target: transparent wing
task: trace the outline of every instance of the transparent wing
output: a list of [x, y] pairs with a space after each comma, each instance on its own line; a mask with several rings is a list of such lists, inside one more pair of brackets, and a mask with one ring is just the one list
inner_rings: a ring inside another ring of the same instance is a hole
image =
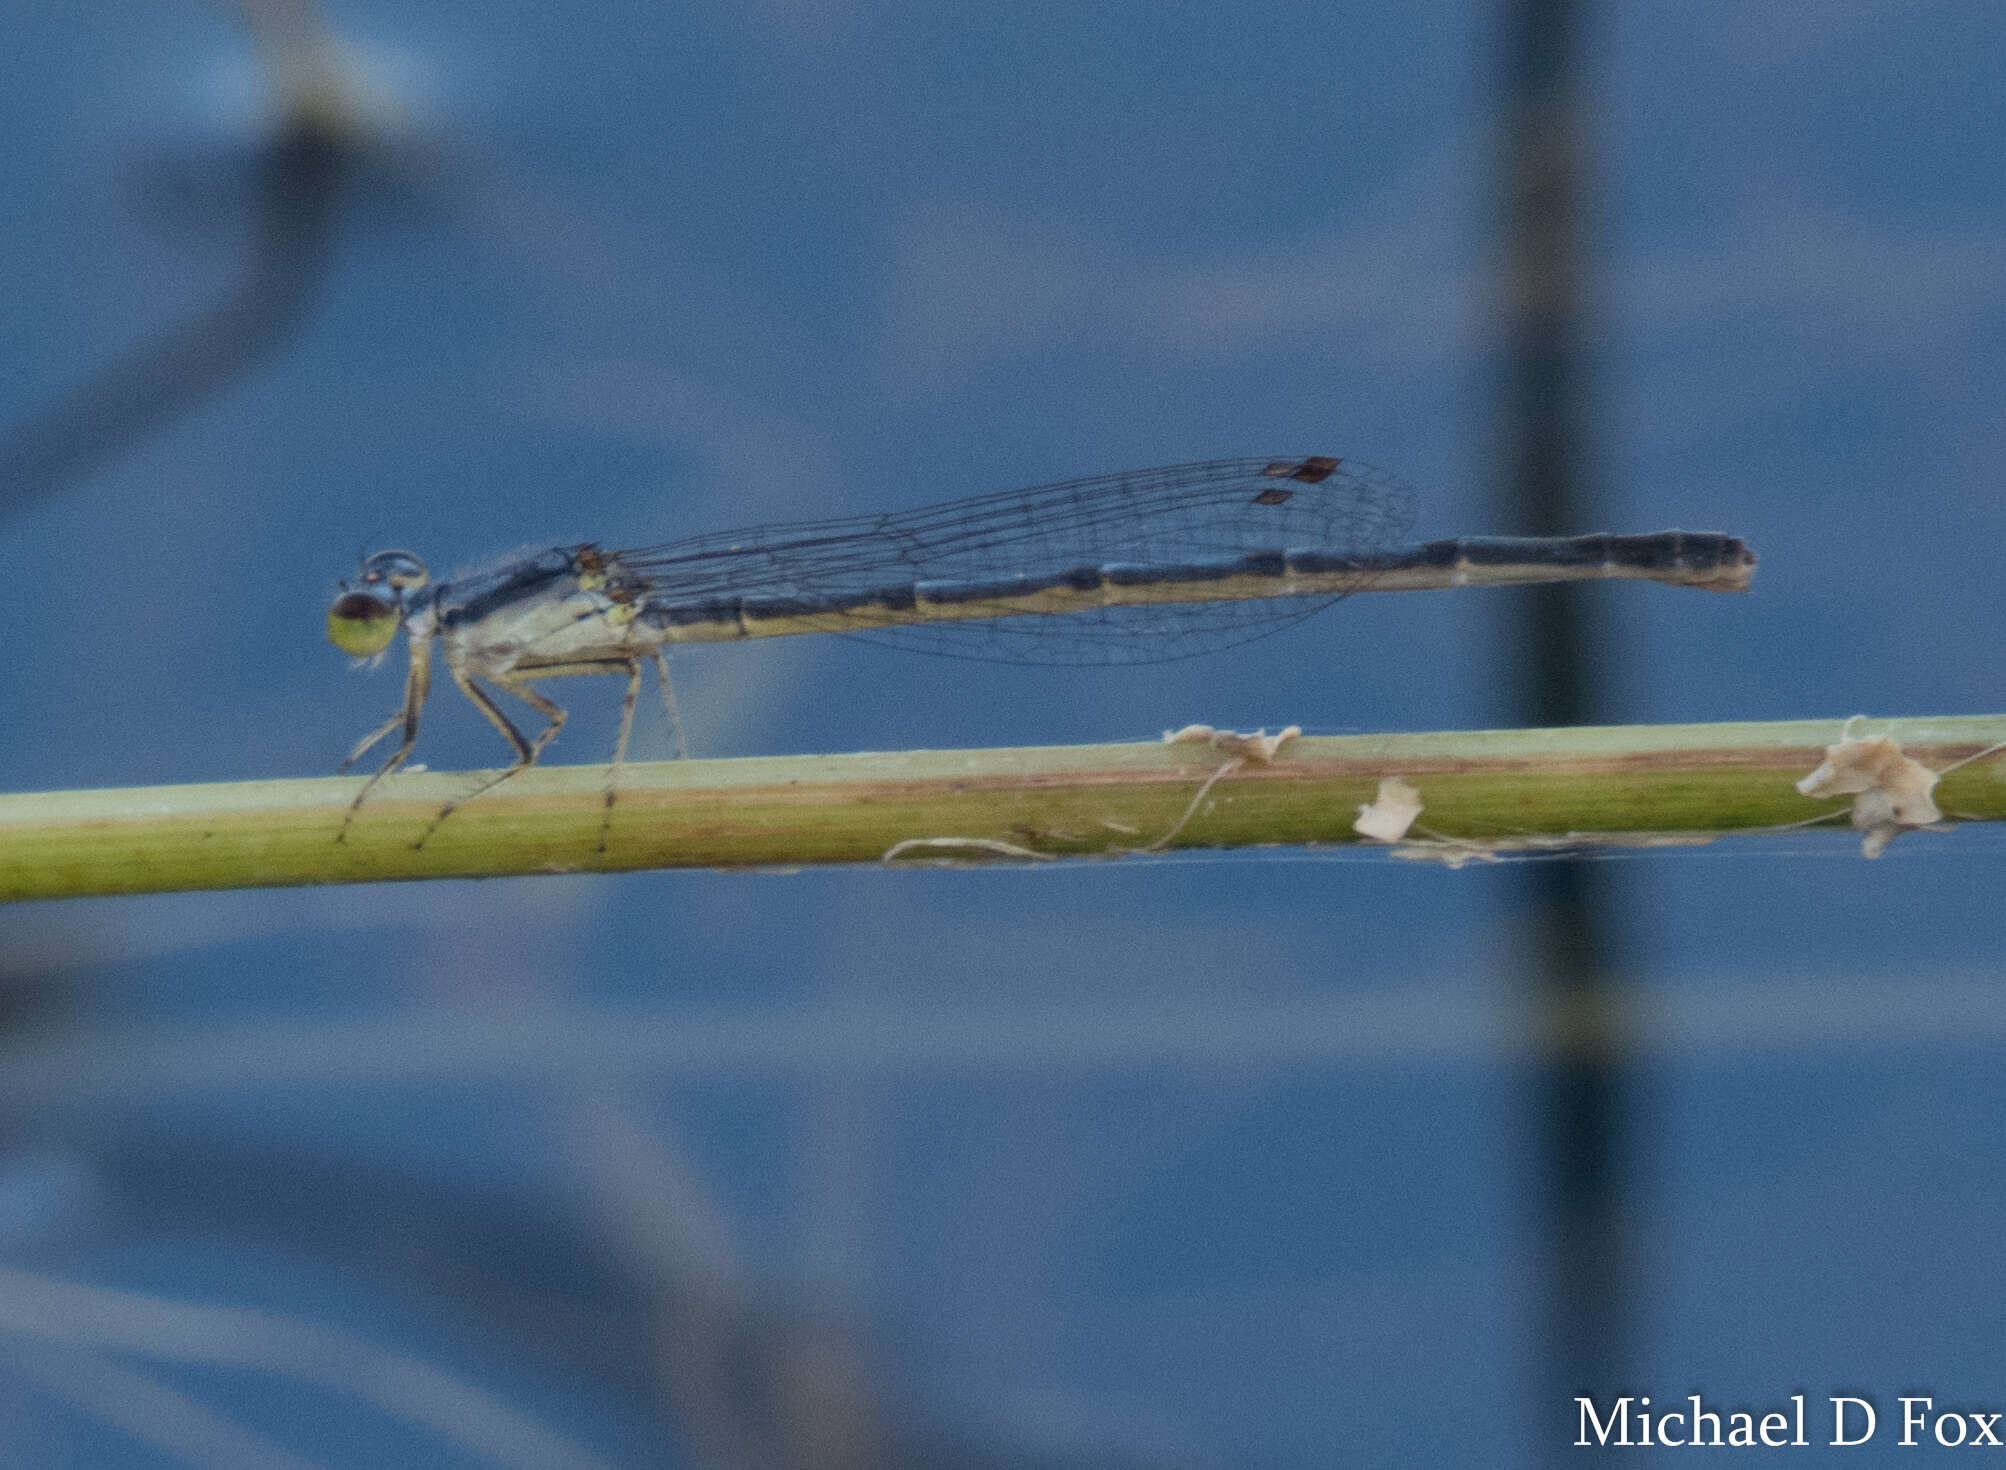
[[1345, 594], [1116, 606], [1045, 616], [1014, 616], [862, 628], [846, 620], [840, 604], [883, 589], [980, 584], [1107, 566], [1159, 568], [1167, 581], [1180, 569], [1252, 551], [1310, 548], [1340, 556], [1370, 554], [1404, 542], [1412, 526], [1413, 492], [1401, 480], [1371, 466], [1325, 458], [1208, 461], [1077, 480], [948, 502], [920, 509], [813, 522], [780, 523], [613, 553], [619, 563], [648, 581], [652, 603], [712, 604], [742, 598], [830, 604], [814, 621], [826, 631], [950, 656], [1027, 663], [1149, 662], [1188, 657], [1257, 638], [1313, 614]]

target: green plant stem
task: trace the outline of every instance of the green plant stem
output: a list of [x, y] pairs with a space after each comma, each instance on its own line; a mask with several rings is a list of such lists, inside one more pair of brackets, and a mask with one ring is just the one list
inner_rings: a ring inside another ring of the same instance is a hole
[[[1838, 719], [1755, 724], [1609, 727], [1304, 738], [1288, 743], [1270, 764], [1243, 759], [1199, 791], [1231, 758], [1205, 745], [1130, 744], [661, 762], [627, 765], [608, 820], [605, 765], [535, 767], [471, 801], [415, 846], [444, 804], [478, 785], [481, 773], [416, 773], [385, 781], [336, 842], [360, 777], [0, 795], [0, 900], [222, 888], [676, 867], [749, 868], [878, 861], [904, 843], [897, 861], [1114, 855], [1144, 850], [1359, 842], [1351, 823], [1382, 777], [1401, 776], [1418, 789], [1425, 807], [1416, 832], [1483, 845], [1624, 834], [1667, 841], [1786, 824], [1846, 811], [1846, 803], [1802, 798], [1792, 784], [1818, 764], [1846, 723]], [[1854, 736], [1890, 735], [1923, 764], [1940, 770], [2006, 738], [2006, 715], [1856, 721]], [[2006, 816], [2006, 754], [1958, 769], [1936, 793], [1948, 818], [1979, 821]]]

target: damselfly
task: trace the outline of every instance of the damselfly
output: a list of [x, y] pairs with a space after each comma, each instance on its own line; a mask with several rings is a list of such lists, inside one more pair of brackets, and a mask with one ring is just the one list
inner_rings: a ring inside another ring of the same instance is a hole
[[[1314, 458], [1204, 461], [968, 498], [917, 510], [756, 528], [616, 552], [591, 543], [548, 548], [439, 583], [410, 551], [369, 554], [328, 610], [328, 637], [347, 653], [374, 659], [405, 629], [410, 661], [402, 707], [349, 753], [344, 769], [396, 731], [398, 744], [349, 809], [410, 758], [431, 679], [434, 641], [452, 680], [508, 740], [516, 758], [463, 801], [533, 764], [566, 721], [566, 711], [533, 686], [542, 679], [579, 674], [623, 675], [627, 682], [612, 771], [624, 761], [645, 660], [654, 662], [674, 722], [664, 645], [826, 631], [968, 657], [1015, 662], [1141, 662], [1185, 657], [1261, 637], [1355, 592], [1630, 577], [1724, 592], [1747, 588], [1756, 562], [1742, 540], [1711, 532], [1556, 538], [1470, 538], [1409, 545], [1413, 492], [1391, 474], [1355, 462]], [[526, 738], [483, 684], [517, 697], [545, 719], [544, 729]]]

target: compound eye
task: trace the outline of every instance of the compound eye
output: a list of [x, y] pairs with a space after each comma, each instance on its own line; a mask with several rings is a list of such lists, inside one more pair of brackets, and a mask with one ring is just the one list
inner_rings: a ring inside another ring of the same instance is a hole
[[334, 645], [352, 656], [367, 658], [382, 652], [394, 637], [402, 620], [402, 611], [394, 601], [378, 593], [349, 590], [336, 598], [327, 613], [327, 636]]
[[403, 550], [387, 550], [370, 555], [363, 561], [359, 578], [366, 583], [386, 585], [399, 591], [409, 591], [425, 586], [429, 580], [429, 572], [423, 562], [413, 554]]

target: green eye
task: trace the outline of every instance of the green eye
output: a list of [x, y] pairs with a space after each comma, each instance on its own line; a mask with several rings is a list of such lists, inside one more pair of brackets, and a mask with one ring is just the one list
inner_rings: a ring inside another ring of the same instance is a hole
[[357, 657], [371, 657], [381, 652], [394, 637], [401, 621], [400, 608], [387, 599], [364, 592], [349, 591], [335, 599], [327, 614], [327, 635], [330, 641], [343, 651]]

